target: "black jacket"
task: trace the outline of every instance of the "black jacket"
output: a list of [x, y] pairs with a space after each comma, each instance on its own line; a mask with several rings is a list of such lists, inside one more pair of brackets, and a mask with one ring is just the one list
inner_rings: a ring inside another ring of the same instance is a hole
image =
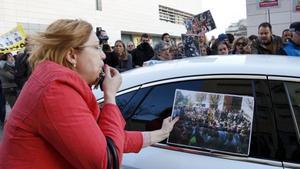
[[154, 55], [154, 51], [152, 47], [147, 43], [143, 43], [139, 45], [138, 44], [137, 48], [132, 51], [133, 66], [135, 67], [138, 66], [142, 66], [144, 62], [150, 60]]
[[272, 47], [273, 50], [269, 50], [265, 45], [263, 45], [259, 39], [256, 39], [252, 44], [251, 49], [251, 53], [254, 54], [276, 54], [278, 50], [282, 47], [282, 41], [281, 37], [274, 35], [272, 35], [272, 39], [271, 43]]

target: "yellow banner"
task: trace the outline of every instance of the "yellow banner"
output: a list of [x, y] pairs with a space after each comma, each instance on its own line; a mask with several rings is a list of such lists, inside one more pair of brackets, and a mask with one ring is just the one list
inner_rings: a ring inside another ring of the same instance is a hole
[[15, 52], [22, 50], [25, 46], [25, 39], [27, 36], [21, 24], [18, 24], [15, 28], [4, 34], [0, 35], [0, 53], [4, 53]]

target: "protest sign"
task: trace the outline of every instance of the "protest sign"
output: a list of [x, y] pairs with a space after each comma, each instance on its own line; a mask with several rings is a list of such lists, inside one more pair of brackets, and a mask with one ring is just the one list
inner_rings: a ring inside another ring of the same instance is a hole
[[26, 34], [21, 24], [18, 24], [17, 26], [8, 32], [4, 34], [0, 35], [0, 53], [4, 53], [15, 52], [22, 50], [25, 46], [25, 42]]
[[184, 51], [185, 57], [191, 57], [200, 56], [199, 48], [199, 44], [197, 38], [194, 37], [196, 36], [191, 35], [184, 34], [180, 35], [182, 36], [182, 42], [184, 46]]
[[187, 34], [194, 34], [205, 33], [210, 31], [216, 28], [216, 26], [212, 16], [210, 10], [204, 12], [194, 16], [193, 18], [189, 18], [184, 21], [187, 30]]

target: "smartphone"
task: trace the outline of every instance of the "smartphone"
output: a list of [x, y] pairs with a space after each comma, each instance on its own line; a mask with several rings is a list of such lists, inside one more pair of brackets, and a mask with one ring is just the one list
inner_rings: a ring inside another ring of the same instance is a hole
[[105, 74], [104, 69], [102, 69], [98, 78], [95, 85], [94, 84], [94, 89], [98, 89], [100, 87], [101, 90], [103, 91], [102, 85], [104, 80]]

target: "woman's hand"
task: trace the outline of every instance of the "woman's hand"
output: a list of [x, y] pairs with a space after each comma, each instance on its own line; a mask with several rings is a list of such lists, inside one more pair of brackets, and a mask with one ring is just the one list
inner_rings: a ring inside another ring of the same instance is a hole
[[104, 80], [102, 85], [104, 94], [104, 103], [109, 103], [116, 104], [115, 99], [116, 94], [120, 87], [122, 80], [122, 78], [120, 74], [116, 69], [111, 67], [107, 65], [104, 65], [104, 69], [105, 75]]
[[171, 117], [166, 117], [163, 122], [162, 127], [161, 129], [149, 132], [143, 132], [144, 138], [145, 139], [143, 144], [143, 148], [144, 147], [154, 144], [163, 140], [164, 140], [169, 137], [170, 133], [172, 130], [175, 124], [179, 119], [179, 117], [176, 117], [176, 118], [172, 120]]
[[160, 130], [162, 130], [162, 134], [163, 132], [166, 136], [167, 134], [166, 138], [170, 136], [169, 135], [173, 128], [175, 124], [179, 119], [179, 117], [176, 117], [176, 118], [172, 120], [170, 115], [169, 117], [165, 118], [163, 122], [162, 127]]

